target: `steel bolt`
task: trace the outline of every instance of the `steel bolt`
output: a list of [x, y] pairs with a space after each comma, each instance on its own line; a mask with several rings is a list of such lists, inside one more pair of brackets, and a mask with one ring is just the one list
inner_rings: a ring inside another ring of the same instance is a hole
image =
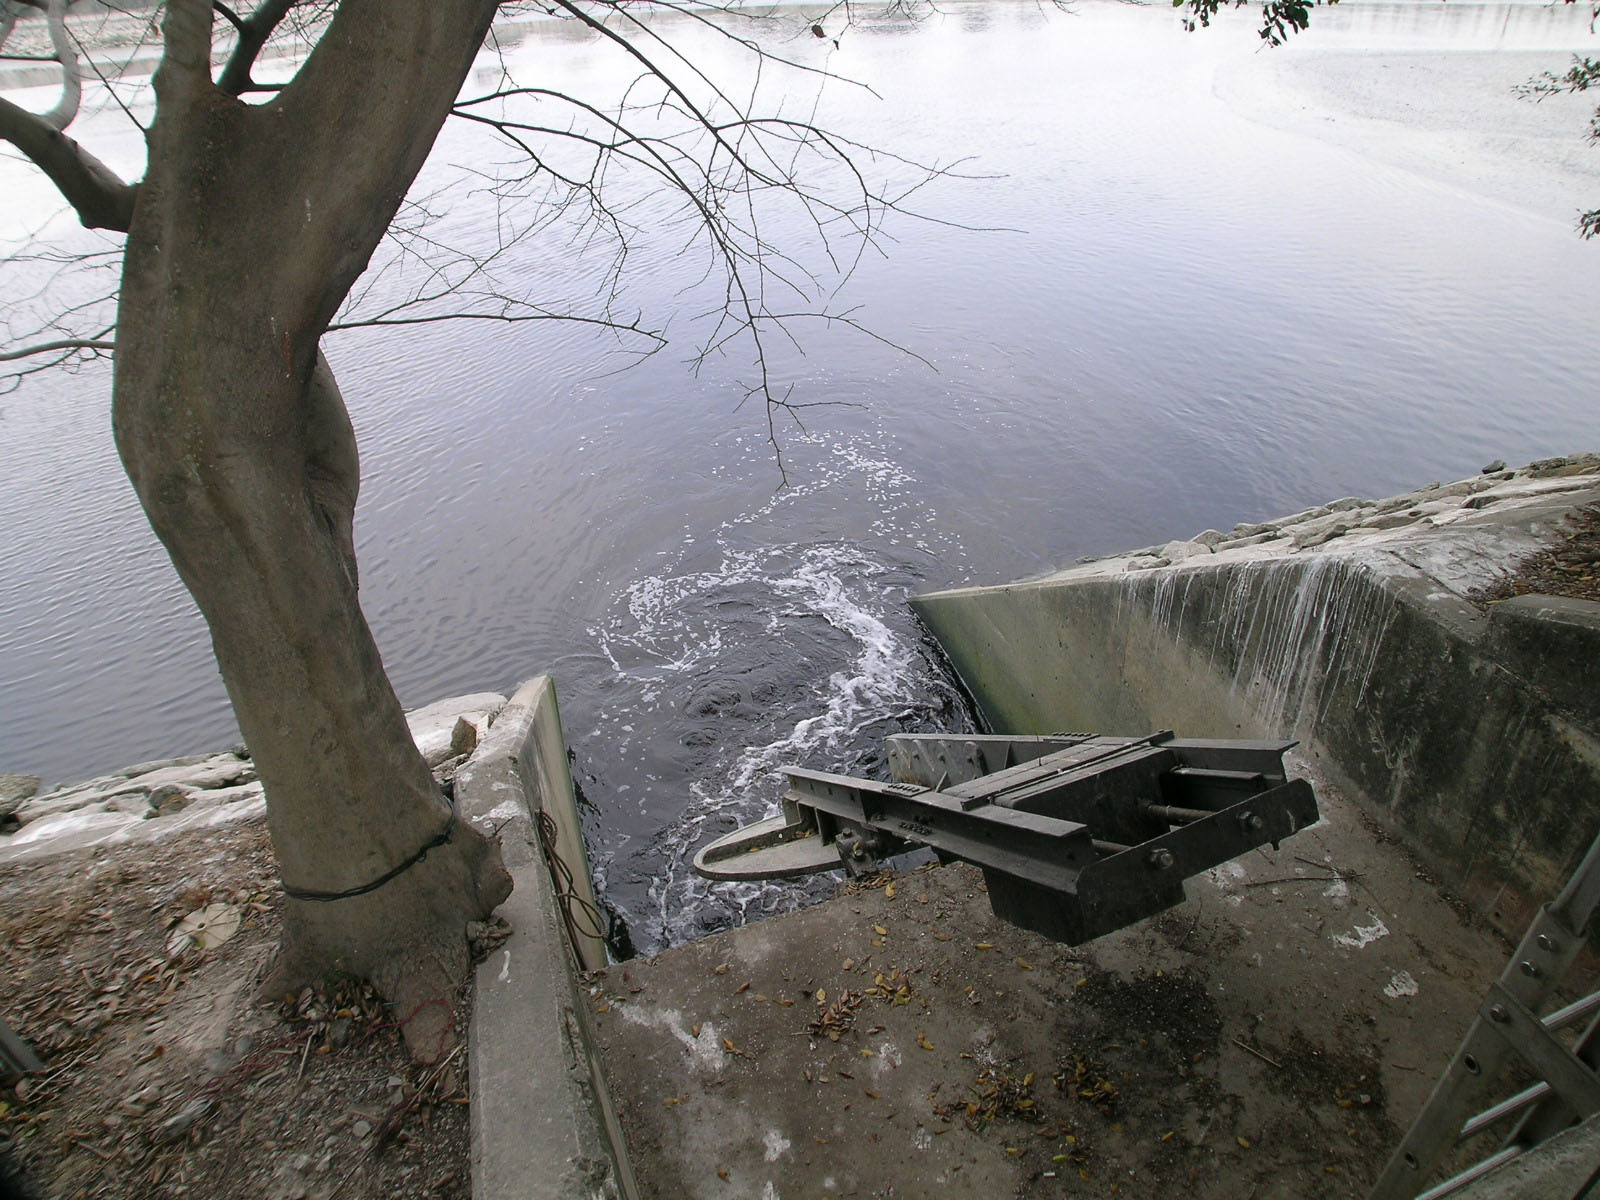
[[1252, 833], [1261, 829], [1264, 823], [1260, 816], [1248, 811], [1241, 814], [1238, 818], [1241, 828], [1248, 833]]
[[1170, 850], [1158, 847], [1149, 853], [1147, 861], [1149, 866], [1155, 870], [1167, 870], [1173, 867], [1175, 860]]
[[1535, 963], [1530, 960], [1524, 960], [1520, 965], [1520, 969], [1524, 975], [1533, 978], [1539, 977], [1541, 973], [1540, 969]]
[[1540, 934], [1537, 939], [1538, 944], [1540, 948], [1549, 953], [1555, 953], [1559, 948], [1557, 942], [1547, 934]]
[[1506, 1009], [1502, 1006], [1497, 1004], [1491, 1007], [1488, 1011], [1488, 1015], [1493, 1022], [1500, 1023], [1505, 1023], [1509, 1021], [1510, 1017]]

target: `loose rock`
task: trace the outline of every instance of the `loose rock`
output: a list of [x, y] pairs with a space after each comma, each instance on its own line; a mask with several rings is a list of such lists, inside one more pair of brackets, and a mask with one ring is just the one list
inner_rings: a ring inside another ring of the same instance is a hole
[[42, 782], [38, 776], [18, 774], [0, 774], [0, 819], [12, 816], [23, 802], [37, 794]]
[[215, 1100], [208, 1098], [197, 1098], [184, 1105], [179, 1112], [162, 1123], [155, 1132], [155, 1140], [162, 1143], [170, 1143], [181, 1139], [199, 1122], [205, 1118], [216, 1106]]

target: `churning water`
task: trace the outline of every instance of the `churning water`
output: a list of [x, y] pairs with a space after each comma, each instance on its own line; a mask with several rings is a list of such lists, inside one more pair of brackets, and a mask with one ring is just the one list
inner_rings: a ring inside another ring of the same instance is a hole
[[[671, 323], [672, 347], [624, 371], [634, 344], [579, 326], [464, 326], [334, 335], [328, 345], [361, 437], [365, 477], [357, 527], [367, 611], [402, 699], [410, 704], [555, 673], [598, 881], [643, 950], [796, 902], [795, 888], [705, 887], [687, 869], [695, 845], [768, 811], [783, 763], [872, 773], [886, 732], [967, 726], [973, 718], [904, 604], [908, 592], [1027, 574], [1076, 557], [1259, 519], [1347, 493], [1375, 495], [1600, 442], [1600, 246], [1575, 239], [1572, 209], [1492, 184], [1499, 159], [1480, 134], [1521, 118], [1497, 110], [1510, 83], [1595, 46], [1578, 6], [1345, 3], [1315, 12], [1313, 39], [1269, 61], [1256, 47], [1248, 9], [1209, 34], [1183, 35], [1171, 10], [1085, 0], [1070, 14], [1023, 0], [956, 1], [919, 23], [890, 17], [778, 48], [874, 85], [879, 100], [831, 80], [789, 108], [915, 159], [965, 163], [914, 201], [929, 221], [892, 221], [835, 301], [930, 365], [840, 327], [797, 326], [803, 350], [776, 345], [772, 363], [797, 400], [826, 403], [783, 437], [789, 487], [781, 489], [760, 408], [739, 405], [747, 362], [713, 357], [697, 374], [682, 363], [702, 326], [704, 259], [684, 255], [641, 193], [636, 253], [615, 311]], [[110, 445], [106, 373], [87, 369], [0, 400], [0, 768], [69, 779], [144, 758], [225, 744], [234, 736], [203, 628], [139, 514]], [[601, 42], [563, 26], [533, 24], [509, 38], [494, 64], [538, 85], [603, 97], [632, 77]], [[593, 271], [564, 240], [520, 246], [507, 267], [558, 306], [593, 305]], [[0, 233], [70, 237], [31, 172], [0, 159]], [[439, 230], [461, 243], [496, 237], [511, 209], [480, 193], [451, 199]], [[493, 172], [506, 156], [473, 130], [447, 130], [435, 159]], [[104, 115], [76, 132], [107, 160], [136, 165], [139, 139]], [[1425, 75], [1461, 102], [1442, 117], [1389, 72]], [[687, 48], [718, 70], [735, 49], [680, 21]], [[1293, 60], [1324, 90], [1291, 91], [1272, 73]], [[1421, 126], [1450, 169], [1429, 168], [1407, 140]], [[1582, 164], [1584, 111], [1556, 135]], [[767, 228], [805, 242], [803, 226]]]

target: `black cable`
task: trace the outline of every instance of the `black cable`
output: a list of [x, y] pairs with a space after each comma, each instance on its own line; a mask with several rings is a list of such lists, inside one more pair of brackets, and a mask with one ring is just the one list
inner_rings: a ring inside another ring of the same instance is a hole
[[355, 888], [334, 892], [327, 892], [295, 888], [280, 879], [280, 885], [285, 894], [294, 899], [321, 902], [329, 902], [360, 896], [374, 891], [388, 883], [405, 871], [422, 861], [430, 851], [443, 845], [450, 840], [457, 822], [457, 811], [453, 796], [450, 801], [450, 813], [448, 822], [442, 832], [407, 860], [373, 881]]

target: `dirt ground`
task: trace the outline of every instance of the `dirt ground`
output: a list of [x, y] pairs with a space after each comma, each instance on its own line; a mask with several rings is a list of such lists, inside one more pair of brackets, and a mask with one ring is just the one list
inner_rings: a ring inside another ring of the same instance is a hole
[[[0, 1014], [43, 1058], [45, 1071], [0, 1086], [0, 1155], [30, 1197], [202, 1198], [208, 1200], [341, 1200], [470, 1196], [466, 1050], [452, 1050], [431, 1066], [410, 1063], [393, 1014], [367, 989], [339, 981], [273, 1001], [256, 1000], [257, 984], [278, 939], [277, 893], [264, 821], [256, 820], [178, 838], [10, 864], [0, 882], [0, 948], [5, 964]], [[237, 930], [209, 949], [184, 936], [184, 918], [208, 908], [210, 937]]]

